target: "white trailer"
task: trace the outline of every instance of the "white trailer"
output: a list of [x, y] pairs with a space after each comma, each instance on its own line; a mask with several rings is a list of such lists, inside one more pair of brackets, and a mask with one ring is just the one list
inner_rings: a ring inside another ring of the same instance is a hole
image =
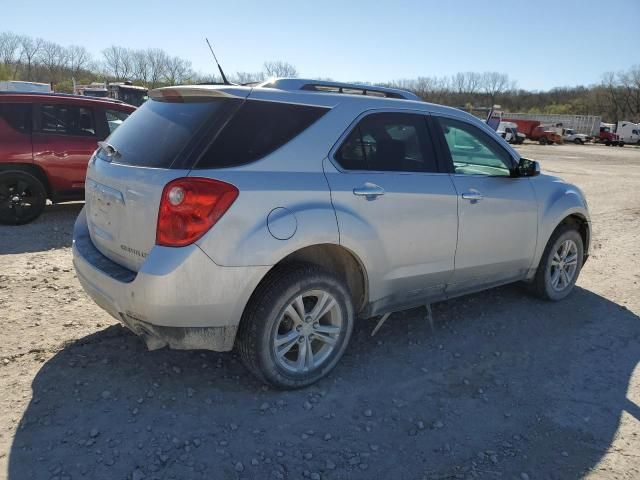
[[43, 83], [23, 81], [17, 81], [12, 80], [8, 81], [0, 81], [0, 91], [23, 92], [52, 93], [51, 85], [47, 83]]
[[619, 121], [616, 127], [615, 132], [618, 136], [620, 141], [622, 141], [626, 144], [635, 144], [640, 145], [640, 124], [633, 123], [628, 121]]
[[539, 121], [543, 125], [552, 125], [555, 127], [570, 128], [574, 130], [578, 133], [584, 134], [588, 136], [599, 136], [601, 120], [601, 116], [581, 115], [567, 115], [520, 113], [508, 113], [504, 112], [502, 118]]

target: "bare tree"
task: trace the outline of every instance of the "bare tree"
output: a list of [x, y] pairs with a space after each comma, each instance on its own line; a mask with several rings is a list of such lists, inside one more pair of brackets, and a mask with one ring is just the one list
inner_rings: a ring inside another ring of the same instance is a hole
[[38, 56], [38, 57], [48, 73], [48, 81], [55, 83], [59, 80], [61, 71], [67, 67], [67, 52], [62, 46], [54, 42], [42, 41]]
[[148, 84], [150, 75], [150, 67], [148, 62], [148, 58], [145, 50], [136, 50], [131, 52], [132, 74], [135, 79], [146, 85]]
[[152, 48], [146, 51], [147, 62], [149, 70], [149, 77], [148, 79], [149, 87], [154, 88], [160, 84], [165, 75], [169, 58], [166, 52], [160, 49]]
[[620, 88], [623, 92], [623, 98], [630, 115], [637, 118], [640, 114], [640, 66], [634, 66], [627, 72], [622, 72], [618, 74], [618, 79]]
[[72, 45], [66, 48], [67, 65], [74, 77], [77, 77], [80, 71], [88, 69], [92, 59], [90, 54], [86, 48], [82, 46]]
[[265, 78], [265, 74], [262, 72], [236, 72], [234, 76], [233, 75], [233, 80], [235, 83], [242, 84], [258, 82], [262, 82]]
[[291, 64], [281, 61], [268, 61], [264, 63], [263, 68], [266, 77], [297, 77], [298, 73], [297, 69]]
[[27, 36], [20, 36], [20, 57], [22, 62], [26, 62], [26, 80], [32, 80], [32, 72], [34, 61], [39, 53], [44, 41], [39, 38], [34, 39]]
[[18, 62], [20, 51], [20, 36], [17, 35], [11, 32], [2, 32], [0, 35], [0, 61], [7, 67]]
[[112, 45], [106, 49], [102, 50], [102, 54], [104, 59], [104, 65], [105, 73], [110, 76], [118, 80], [122, 79], [123, 61], [123, 57], [127, 54], [127, 50], [122, 47]]
[[192, 70], [191, 62], [176, 56], [172, 57], [167, 57], [165, 67], [165, 81], [170, 85], [176, 85], [184, 83], [187, 79], [191, 77], [193, 73]]
[[451, 78], [451, 84], [453, 88], [457, 93], [465, 95], [473, 95], [477, 93], [482, 83], [482, 75], [476, 72], [462, 72], [455, 75]]
[[482, 74], [481, 88], [483, 92], [489, 96], [492, 105], [494, 104], [497, 97], [499, 95], [508, 89], [511, 85], [507, 74], [496, 72], [486, 72]]

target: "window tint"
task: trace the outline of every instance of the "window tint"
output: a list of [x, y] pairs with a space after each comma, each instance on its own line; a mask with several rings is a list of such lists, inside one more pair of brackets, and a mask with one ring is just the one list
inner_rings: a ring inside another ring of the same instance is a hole
[[32, 108], [31, 104], [19, 103], [0, 103], [0, 118], [6, 122], [11, 128], [17, 131], [26, 133], [31, 131], [31, 114]]
[[92, 110], [88, 108], [75, 106], [61, 105], [41, 105], [41, 132], [46, 133], [53, 133], [70, 135], [91, 136], [95, 135], [95, 124]]
[[157, 168], [169, 168], [201, 127], [207, 123], [228, 115], [228, 106], [234, 102], [229, 100], [196, 97], [185, 101], [168, 101], [156, 99], [150, 99], [129, 116], [122, 128], [117, 128], [109, 137], [108, 142], [120, 152], [120, 156], [112, 161], [122, 164]]
[[110, 133], [114, 132], [116, 128], [117, 128], [128, 118], [129, 114], [125, 112], [114, 110], [110, 110], [105, 110], [106, 118]]
[[485, 133], [478, 128], [468, 123], [447, 118], [439, 118], [439, 122], [446, 140], [451, 156], [455, 173], [460, 174], [486, 175], [497, 176], [510, 176], [511, 159], [507, 151], [502, 148]]
[[240, 108], [220, 133], [198, 163], [197, 168], [213, 168], [226, 167], [246, 164], [259, 159], [274, 151], [293, 139], [329, 110], [325, 108], [264, 101], [247, 100]]
[[358, 125], [350, 134], [336, 154], [336, 159], [343, 168], [350, 170], [397, 171], [418, 172], [437, 172], [434, 154], [431, 145], [424, 116], [417, 114], [393, 113], [377, 113], [369, 115], [360, 121]]

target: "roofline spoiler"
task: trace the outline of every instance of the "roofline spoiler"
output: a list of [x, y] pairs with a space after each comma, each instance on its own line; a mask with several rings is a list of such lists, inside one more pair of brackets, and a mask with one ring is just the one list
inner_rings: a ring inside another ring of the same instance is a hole
[[184, 98], [202, 97], [221, 98], [246, 98], [249, 94], [252, 88], [248, 87], [221, 85], [185, 85], [183, 86], [175, 86], [158, 88], [150, 91], [148, 95], [150, 98], [164, 100]]

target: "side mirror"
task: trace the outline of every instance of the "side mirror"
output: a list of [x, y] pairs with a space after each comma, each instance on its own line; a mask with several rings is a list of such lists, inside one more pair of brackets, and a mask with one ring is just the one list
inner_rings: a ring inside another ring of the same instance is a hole
[[516, 172], [518, 177], [531, 177], [536, 176], [540, 174], [540, 166], [537, 161], [531, 160], [525, 158], [521, 158], [518, 164]]

